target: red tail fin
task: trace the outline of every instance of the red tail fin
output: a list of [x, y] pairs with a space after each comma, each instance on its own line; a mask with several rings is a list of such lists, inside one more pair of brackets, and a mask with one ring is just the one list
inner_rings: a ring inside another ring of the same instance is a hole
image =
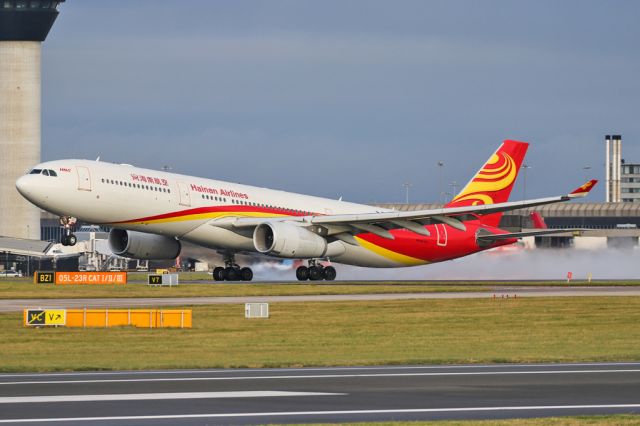
[[[527, 151], [529, 143], [510, 140], [505, 140], [499, 148], [461, 191], [446, 207], [456, 207], [474, 205], [500, 203], [508, 201], [509, 196]], [[492, 226], [498, 226], [502, 213], [496, 213], [482, 217], [483, 223]]]
[[530, 213], [530, 217], [532, 221], [534, 229], [546, 229], [548, 228], [544, 220], [544, 219], [540, 213], [536, 211], [534, 211]]

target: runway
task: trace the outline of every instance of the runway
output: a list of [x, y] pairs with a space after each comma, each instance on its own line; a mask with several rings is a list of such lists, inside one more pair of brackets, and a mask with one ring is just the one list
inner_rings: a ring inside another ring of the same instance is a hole
[[266, 296], [222, 297], [122, 298], [73, 298], [55, 299], [51, 298], [41, 299], [0, 299], [0, 312], [20, 312], [26, 308], [40, 307], [81, 308], [128, 307], [155, 306], [183, 306], [221, 304], [241, 304], [251, 302], [265, 302], [269, 303], [284, 302], [323, 302], [356, 301], [400, 300], [417, 299], [460, 299], [506, 297], [577, 297], [600, 296], [640, 296], [640, 287], [607, 287], [585, 286], [565, 287], [495, 286], [489, 291], [406, 293], [364, 294], [318, 295]]
[[640, 363], [590, 363], [576, 364], [345, 367], [341, 368], [268, 369], [30, 374], [0, 374], [0, 424], [187, 425], [340, 422], [440, 419], [488, 419], [622, 413], [640, 413]]

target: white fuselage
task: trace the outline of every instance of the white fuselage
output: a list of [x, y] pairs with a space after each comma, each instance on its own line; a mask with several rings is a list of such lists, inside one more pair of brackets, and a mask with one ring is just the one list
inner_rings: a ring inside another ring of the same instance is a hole
[[[40, 208], [61, 216], [72, 216], [90, 224], [106, 224], [119, 228], [170, 236], [214, 249], [238, 252], [255, 252], [252, 236], [215, 226], [215, 222], [231, 217], [268, 217], [365, 213], [389, 211], [381, 208], [264, 188], [140, 168], [132, 166], [85, 160], [59, 160], [39, 164], [33, 169], [54, 170], [57, 177], [40, 174], [27, 174], [20, 178], [16, 185], [21, 194]], [[379, 267], [407, 266], [407, 264], [357, 245], [347, 244], [341, 241], [332, 241], [330, 247], [331, 259], [341, 263]]]

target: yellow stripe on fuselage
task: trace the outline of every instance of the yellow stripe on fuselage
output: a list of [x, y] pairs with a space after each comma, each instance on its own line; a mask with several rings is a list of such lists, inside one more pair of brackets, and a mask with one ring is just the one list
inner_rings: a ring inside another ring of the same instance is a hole
[[362, 247], [375, 253], [379, 255], [395, 262], [409, 266], [413, 266], [426, 264], [430, 262], [424, 260], [401, 254], [382, 247], [374, 244], [356, 236], [354, 237]]

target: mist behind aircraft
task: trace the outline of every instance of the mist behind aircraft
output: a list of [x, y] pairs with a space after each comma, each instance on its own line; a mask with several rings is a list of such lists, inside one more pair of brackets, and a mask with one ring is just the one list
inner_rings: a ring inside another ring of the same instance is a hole
[[[429, 265], [393, 270], [354, 267], [345, 265], [335, 265], [341, 279], [350, 280], [493, 280], [565, 280], [568, 272], [572, 272], [574, 284], [583, 283], [591, 272], [593, 280], [640, 279], [640, 269], [638, 265], [640, 250], [636, 249], [596, 249], [595, 250], [555, 249], [520, 250], [500, 253], [490, 251], [476, 254], [460, 259]], [[256, 280], [277, 280], [286, 279], [290, 273], [268, 269], [256, 272]]]

